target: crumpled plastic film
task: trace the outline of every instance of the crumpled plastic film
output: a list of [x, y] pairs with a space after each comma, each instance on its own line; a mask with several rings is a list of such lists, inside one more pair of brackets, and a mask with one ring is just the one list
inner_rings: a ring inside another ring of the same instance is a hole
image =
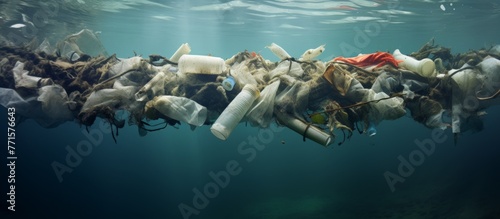
[[269, 73], [270, 79], [271, 79], [287, 74], [291, 76], [296, 78], [300, 78], [304, 73], [299, 63], [295, 62], [291, 62], [291, 69], [290, 66], [290, 62], [292, 61], [282, 61], [278, 66]]
[[20, 108], [18, 109], [23, 109], [29, 107], [29, 103], [14, 90], [13, 89], [5, 88], [1, 88], [0, 86], [0, 105], [1, 105], [6, 108], [13, 107]]
[[403, 99], [399, 97], [395, 97], [388, 99], [381, 100], [381, 99], [389, 97], [387, 94], [382, 92], [376, 93], [372, 90], [369, 90], [369, 94], [365, 97], [365, 101], [370, 101], [379, 100], [381, 101], [372, 102], [370, 103], [371, 109], [369, 113], [370, 115], [370, 120], [371, 120], [377, 123], [383, 120], [394, 120], [399, 118], [405, 115], [406, 113], [403, 102]]
[[281, 93], [277, 95], [275, 102], [275, 107], [279, 112], [284, 113], [291, 115], [298, 116], [307, 109], [308, 103], [309, 85], [304, 82], [300, 81], [296, 81], [291, 85], [284, 89]]
[[34, 89], [38, 87], [38, 83], [41, 78], [39, 77], [32, 76], [28, 75], [29, 72], [25, 70], [24, 69], [25, 64], [21, 62], [17, 61], [14, 68], [13, 69], [14, 77], [16, 84], [16, 88], [21, 88], [21, 87], [30, 89]]
[[280, 81], [275, 81], [269, 85], [264, 88], [261, 92], [259, 97], [254, 103], [254, 104], [248, 112], [246, 116], [248, 120], [252, 126], [259, 126], [263, 128], [267, 128], [270, 124], [272, 120], [273, 115], [274, 105], [276, 94], [280, 84]]
[[42, 102], [42, 109], [45, 114], [51, 119], [65, 121], [72, 120], [74, 116], [72, 112], [69, 110], [68, 105], [69, 99], [67, 94], [63, 87], [59, 85], [51, 85], [45, 86], [38, 90], [39, 95], [37, 99], [38, 101]]
[[[177, 63], [160, 55], [150, 55], [149, 59], [138, 56], [118, 59], [115, 55], [103, 58], [104, 49], [93, 31], [83, 30], [67, 37], [58, 44], [58, 49], [50, 54], [51, 47], [46, 40], [33, 52], [28, 48], [0, 48], [0, 96], [0, 104], [6, 107], [15, 107], [20, 117], [33, 119], [44, 127], [53, 127], [72, 119], [86, 126], [92, 125], [98, 116], [118, 128], [123, 127], [126, 118], [131, 125], [137, 125], [142, 137], [146, 131], [160, 130], [148, 121], [162, 118], [164, 124], [174, 126], [183, 122], [194, 126], [209, 125], [215, 121], [226, 126], [226, 131], [214, 126], [210, 129], [221, 133], [221, 139], [226, 139], [238, 123], [248, 121], [251, 125], [266, 128], [274, 121], [295, 131], [305, 139], [310, 139], [322, 145], [329, 145], [338, 131], [347, 132], [344, 139], [349, 139], [354, 130], [364, 131], [372, 137], [376, 132], [375, 126], [384, 120], [398, 119], [406, 114], [406, 108], [410, 111], [413, 119], [429, 128], [446, 128], [450, 125], [443, 122], [443, 115], [451, 114], [451, 125], [454, 133], [469, 129], [482, 129], [480, 117], [486, 107], [500, 103], [500, 62], [494, 54], [495, 50], [462, 53], [455, 56], [448, 51], [437, 48], [431, 54], [425, 50], [418, 53], [418, 60], [431, 58], [439, 64], [439, 77], [428, 73], [425, 78], [413, 70], [401, 68], [391, 54], [376, 52], [365, 56], [322, 61], [312, 59], [324, 50], [323, 46], [305, 51], [301, 59], [296, 59], [275, 43], [268, 47], [281, 60], [274, 62], [265, 59], [257, 52], [243, 51], [226, 60], [206, 55], [180, 55], [189, 53], [190, 48], [185, 43], [174, 58], [180, 57]], [[235, 109], [244, 105], [244, 110], [225, 110], [230, 106]], [[250, 94], [244, 87], [252, 87]], [[241, 95], [252, 98], [237, 99]], [[364, 124], [360, 130], [359, 123]]]
[[246, 64], [248, 64], [245, 62], [241, 62], [243, 63], [236, 64], [231, 67], [231, 73], [230, 73], [235, 79], [237, 83], [241, 88], [245, 86], [247, 84], [251, 84], [256, 85], [258, 84], [256, 80], [250, 73]]
[[79, 32], [68, 36], [56, 46], [59, 53], [63, 56], [67, 56], [69, 59], [74, 52], [81, 54], [85, 54], [89, 55], [93, 57], [100, 56], [108, 56], [108, 55], [104, 47], [98, 38], [95, 33], [88, 29], [84, 29]]
[[97, 108], [105, 107], [109, 107], [113, 109], [118, 109], [121, 107], [125, 106], [129, 103], [133, 101], [134, 95], [136, 88], [132, 86], [127, 86], [120, 89], [102, 89], [94, 92], [90, 95], [85, 103], [82, 107], [81, 112], [88, 112], [93, 110]]

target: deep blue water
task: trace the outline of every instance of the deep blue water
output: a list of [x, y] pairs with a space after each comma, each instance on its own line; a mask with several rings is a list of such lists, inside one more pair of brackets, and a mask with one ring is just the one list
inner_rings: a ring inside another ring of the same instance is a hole
[[[191, 131], [187, 125], [172, 127], [140, 137], [135, 126], [128, 126], [120, 130], [115, 144], [108, 129], [99, 129], [99, 121], [88, 129], [98, 140], [89, 153], [59, 181], [51, 165], [55, 161], [66, 165], [67, 147], [75, 150], [80, 142], [90, 142], [84, 128], [75, 123], [67, 123], [52, 129], [45, 129], [29, 120], [16, 126], [16, 214], [8, 213], [5, 200], [0, 213], [16, 218], [182, 218], [180, 205], [196, 208], [193, 199], [200, 206], [190, 218], [499, 218], [500, 184], [500, 150], [497, 142], [500, 107], [488, 108], [483, 132], [463, 133], [455, 146], [450, 129], [446, 130], [430, 155], [425, 155], [419, 166], [391, 191], [384, 175], [387, 171], [397, 174], [401, 156], [406, 160], [421, 150], [415, 142], [433, 138], [433, 131], [415, 122], [408, 116], [392, 121], [384, 121], [377, 128], [377, 135], [372, 137], [357, 133], [340, 147], [336, 144], [343, 137], [340, 132], [335, 143], [325, 148], [309, 140], [303, 142], [301, 136], [285, 128], [262, 130], [240, 124], [227, 141], [221, 141], [212, 135], [207, 125]], [[109, 53], [122, 57], [131, 57], [136, 52], [145, 56], [156, 53], [169, 57], [182, 43], [189, 42], [193, 54], [208, 54], [228, 58], [244, 49], [260, 52], [264, 58], [279, 61], [264, 46], [276, 42], [294, 56], [300, 56], [304, 50], [326, 44], [326, 51], [318, 58], [325, 60], [338, 56], [353, 56], [341, 48], [349, 45], [363, 53], [400, 49], [407, 54], [417, 50], [433, 36], [438, 44], [452, 48], [453, 53], [499, 44], [500, 31], [496, 26], [499, 19], [498, 4], [490, 1], [455, 1], [449, 2], [427, 1], [346, 1], [337, 4], [352, 6], [357, 10], [320, 8], [334, 1], [305, 1], [176, 1], [161, 3], [170, 7], [141, 3], [126, 9], [110, 9], [103, 6], [105, 2], [86, 1], [80, 5], [91, 11], [77, 24], [101, 32], [100, 38]], [[228, 177], [224, 188], [216, 185], [209, 173], [220, 174], [228, 169], [228, 162], [237, 173]], [[362, 30], [374, 19], [379, 27], [362, 41], [356, 28]], [[2, 197], [6, 198], [6, 165], [1, 166]], [[200, 199], [193, 190], [204, 192], [206, 186], [213, 198]], [[392, 10], [391, 18], [380, 18], [377, 10]], [[0, 115], [4, 131], [8, 111], [2, 107]], [[59, 16], [77, 20], [80, 13]], [[251, 139], [257, 139], [260, 150], [251, 147]], [[356, 20], [348, 23], [337, 22], [350, 17]], [[248, 144], [243, 152], [237, 150], [240, 144]], [[5, 146], [0, 155], [6, 157]], [[217, 4], [211, 8], [199, 6]], [[397, 10], [388, 4], [398, 4]]]

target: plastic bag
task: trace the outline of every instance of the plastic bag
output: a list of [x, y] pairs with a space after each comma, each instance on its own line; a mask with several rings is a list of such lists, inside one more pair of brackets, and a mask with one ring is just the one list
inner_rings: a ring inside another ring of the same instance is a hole
[[28, 75], [29, 72], [25, 70], [24, 69], [25, 64], [21, 62], [17, 61], [14, 68], [12, 69], [14, 76], [15, 83], [15, 87], [18, 88], [22, 87], [24, 88], [33, 89], [38, 88], [38, 83], [41, 78], [39, 77], [32, 76]]
[[[36, 96], [28, 97], [25, 98], [20, 96], [15, 90], [6, 88], [0, 88], [0, 105], [1, 105], [7, 108], [12, 107], [16, 108], [16, 114], [25, 118], [29, 118], [34, 120], [41, 126], [45, 128], [53, 128], [66, 121], [70, 118], [65, 119], [57, 118], [49, 118], [42, 109], [42, 103], [38, 101]], [[19, 121], [23, 121], [22, 119]]]
[[72, 53], [86, 54], [95, 57], [100, 55], [103, 56], [108, 56], [108, 55], [104, 47], [100, 41], [97, 37], [92, 30], [84, 29], [79, 32], [68, 36], [62, 41], [57, 44], [57, 49], [61, 55], [74, 54]]
[[50, 44], [50, 43], [47, 39], [43, 39], [45, 40], [37, 47], [39, 48], [36, 48], [35, 52], [43, 52], [47, 54], [52, 54], [54, 53], [54, 49]]
[[375, 93], [383, 92], [387, 94], [389, 94], [393, 92], [400, 84], [400, 82], [394, 75], [390, 75], [384, 72], [385, 73], [380, 74], [377, 78], [373, 84], [371, 88]]
[[276, 81], [271, 84], [267, 86], [262, 90], [259, 98], [255, 101], [253, 106], [250, 109], [246, 116], [252, 126], [259, 126], [263, 128], [267, 128], [272, 120], [274, 105], [277, 90], [280, 84], [280, 81]]
[[296, 81], [291, 85], [284, 89], [276, 98], [275, 103], [276, 108], [279, 112], [297, 116], [306, 110], [308, 105], [308, 100], [310, 88], [309, 85], [304, 82], [300, 81]]
[[37, 100], [42, 103], [42, 110], [46, 115], [47, 117], [52, 119], [57, 120], [65, 121], [73, 119], [73, 114], [69, 109], [67, 104], [69, 100], [68, 96], [64, 88], [59, 85], [48, 85], [50, 86], [45, 86], [39, 89], [38, 93], [39, 93]]
[[371, 88], [373, 90], [377, 93], [379, 92], [383, 92], [387, 94], [402, 92], [404, 93], [406, 98], [412, 99], [416, 92], [424, 90], [428, 88], [428, 83], [427, 83], [418, 79], [423, 79], [415, 74], [411, 74], [407, 73], [405, 74], [395, 75], [389, 74], [384, 72], [378, 76]]
[[27, 109], [29, 107], [29, 103], [14, 90], [13, 89], [5, 88], [0, 87], [0, 105], [1, 105], [6, 108], [13, 107], [19, 108], [19, 110], [23, 109]]
[[347, 90], [346, 97], [348, 99], [352, 102], [356, 103], [357, 102], [363, 101], [364, 97], [368, 95], [369, 91], [369, 89], [365, 89], [359, 81], [355, 79], [354, 78], [351, 82], [349, 89]]
[[[296, 78], [299, 78], [303, 76], [304, 72], [302, 69], [300, 64], [296, 62], [286, 61], [282, 61], [276, 68], [270, 71], [270, 79], [272, 79], [279, 76], [287, 74]], [[292, 63], [290, 68], [290, 62]]]
[[250, 73], [248, 67], [246, 66], [246, 62], [241, 62], [243, 63], [236, 64], [231, 67], [231, 76], [233, 76], [240, 87], [244, 87], [246, 84], [250, 84], [257, 85], [257, 81], [255, 79]]
[[189, 123], [189, 124], [197, 126], [201, 126], [205, 123], [207, 116], [207, 109], [203, 106], [190, 99], [183, 97], [172, 96], [166, 95], [161, 96], [157, 96], [152, 100], [154, 108], [164, 115], [173, 119]]
[[120, 59], [120, 61], [114, 65], [109, 69], [109, 72], [111, 76], [117, 75], [121, 73], [135, 69], [136, 69], [140, 66], [142, 58], [138, 56], [136, 56], [131, 58], [125, 59]]
[[476, 91], [481, 87], [481, 81], [478, 77], [480, 72], [469, 65], [465, 64], [459, 69], [454, 69], [450, 70], [449, 75], [450, 73], [452, 79], [456, 84], [458, 86], [454, 86], [453, 96], [458, 97], [457, 95], [461, 95], [460, 99], [469, 95], [475, 95]]
[[406, 112], [403, 104], [404, 100], [399, 97], [394, 97], [389, 99], [381, 100], [380, 99], [386, 98], [390, 97], [388, 95], [382, 92], [376, 93], [370, 89], [364, 101], [380, 100], [381, 101], [372, 102], [370, 103], [371, 109], [369, 115], [371, 121], [377, 123], [383, 120], [394, 120], [403, 116], [407, 113]]
[[[480, 63], [477, 66], [481, 68], [481, 71], [483, 75], [482, 80], [482, 84], [481, 88], [478, 92], [478, 96], [484, 97], [488, 97], [492, 96], [497, 93], [500, 89], [500, 60], [497, 59], [492, 57], [488, 56]], [[494, 98], [497, 99], [499, 98]]]
[[491, 49], [490, 47], [489, 53], [497, 56], [500, 56], [500, 45], [497, 45], [493, 46]]
[[107, 106], [115, 109], [120, 107], [125, 106], [129, 103], [132, 102], [136, 88], [132, 86], [127, 86], [120, 89], [104, 89], [92, 92], [82, 107], [81, 112], [88, 112], [94, 109]]

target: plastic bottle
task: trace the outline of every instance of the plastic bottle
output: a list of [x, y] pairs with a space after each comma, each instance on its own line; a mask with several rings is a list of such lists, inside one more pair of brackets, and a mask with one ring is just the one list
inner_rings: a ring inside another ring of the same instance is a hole
[[224, 81], [223, 79], [222, 86], [225, 90], [230, 91], [234, 88], [235, 83], [235, 79], [231, 76], [228, 76]]
[[180, 57], [191, 52], [191, 49], [188, 43], [185, 43], [181, 45], [172, 56], [171, 55], [170, 61], [175, 62], [179, 62]]
[[218, 138], [225, 141], [233, 130], [238, 124], [250, 108], [255, 100], [259, 97], [260, 93], [257, 87], [251, 84], [246, 84], [242, 90], [232, 101], [225, 109], [217, 119], [210, 129], [213, 134]]
[[180, 57], [178, 64], [179, 71], [182, 75], [183, 73], [204, 74], [221, 74], [225, 69], [225, 63], [223, 59], [218, 57], [207, 56], [197, 55], [184, 55]]
[[325, 50], [324, 47], [326, 45], [322, 45], [314, 49], [309, 49], [305, 51], [302, 55], [300, 59], [302, 61], [310, 61], [317, 57], [318, 56]]
[[197, 126], [201, 126], [205, 123], [207, 116], [207, 109], [203, 106], [190, 99], [183, 97], [172, 96], [166, 95], [158, 96], [153, 99], [154, 103], [154, 108], [164, 115], [177, 120], [189, 123], [189, 124]]
[[396, 49], [393, 54], [393, 55], [395, 59], [403, 61], [404, 62], [399, 63], [399, 66], [407, 69], [417, 73], [422, 76], [430, 78], [431, 77], [435, 77], [437, 73], [436, 74], [435, 68], [435, 64], [431, 59], [427, 58], [425, 58], [419, 61], [412, 57], [402, 54], [399, 49]]
[[269, 48], [276, 56], [282, 60], [287, 59], [292, 57], [283, 49], [283, 48], [278, 45], [274, 43], [270, 44], [272, 45], [266, 46], [266, 48]]
[[303, 121], [289, 115], [277, 112], [275, 115], [276, 115], [279, 122], [284, 125], [296, 132], [315, 142], [320, 144], [326, 147], [327, 146], [331, 144], [331, 135], [328, 134], [316, 127], [311, 125], [309, 125]]
[[164, 82], [166, 76], [163, 72], [159, 72], [135, 94], [135, 97], [136, 101], [142, 101], [149, 100], [150, 96], [151, 98], [158, 95], [159, 94], [163, 94], [163, 90]]

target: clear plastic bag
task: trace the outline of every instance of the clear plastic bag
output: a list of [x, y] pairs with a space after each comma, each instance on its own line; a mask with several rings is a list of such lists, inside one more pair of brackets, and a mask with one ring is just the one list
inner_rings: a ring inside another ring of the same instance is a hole
[[284, 113], [291, 115], [298, 116], [307, 109], [309, 96], [310, 87], [307, 83], [300, 81], [296, 81], [291, 85], [286, 88], [276, 97], [275, 104], [276, 108], [279, 112]]
[[79, 32], [68, 36], [62, 41], [57, 44], [57, 49], [61, 55], [74, 54], [72, 53], [86, 54], [95, 57], [100, 55], [103, 56], [108, 56], [108, 55], [104, 47], [93, 31], [86, 29], [84, 29]]
[[112, 108], [117, 109], [121, 107], [126, 106], [133, 101], [134, 94], [136, 90], [136, 88], [132, 86], [127, 86], [120, 89], [104, 89], [92, 92], [82, 107], [81, 112], [88, 112], [94, 109], [107, 106]]
[[5, 88], [0, 87], [0, 105], [1, 105], [6, 108], [13, 107], [17, 107], [15, 108], [19, 110], [26, 109], [29, 107], [29, 103], [14, 90], [13, 89]]
[[38, 83], [41, 78], [40, 77], [32, 76], [28, 75], [29, 72], [25, 70], [24, 69], [25, 64], [21, 62], [17, 61], [14, 68], [12, 70], [14, 75], [15, 85], [16, 88], [21, 88], [21, 87], [30, 89], [34, 89], [38, 88]]
[[[288, 74], [289, 75], [296, 78], [299, 78], [303, 76], [304, 72], [301, 67], [300, 63], [288, 61], [281, 61], [276, 68], [270, 71], [270, 79], [272, 79], [279, 76]], [[291, 62], [291, 68], [290, 66], [290, 62]]]
[[273, 114], [274, 104], [277, 91], [281, 81], [276, 81], [271, 84], [267, 86], [261, 91], [261, 95], [259, 97], [254, 103], [254, 104], [248, 112], [246, 116], [252, 126], [259, 126], [263, 128], [267, 128], [270, 124], [272, 120]]
[[[500, 89], [500, 60], [492, 57], [486, 57], [482, 62], [478, 64], [478, 68], [480, 66], [483, 77], [482, 78], [482, 85], [480, 90], [478, 91], [477, 96], [484, 97], [488, 98], [496, 94]], [[485, 105], [491, 105], [496, 102], [498, 104], [500, 101], [497, 100], [500, 98], [496, 97], [497, 101], [488, 101], [492, 102]]]
[[25, 118], [29, 118], [34, 120], [41, 126], [47, 128], [54, 128], [60, 124], [65, 122], [71, 118], [52, 118], [48, 117], [46, 113], [42, 109], [42, 102], [38, 101], [36, 96], [25, 97], [21, 97], [15, 90], [6, 88], [0, 88], [0, 105], [1, 105], [7, 108], [12, 107], [16, 108], [16, 115], [19, 115]]
[[63, 87], [59, 85], [50, 85], [46, 86], [40, 88], [38, 92], [39, 94], [37, 100], [42, 103], [42, 110], [48, 118], [52, 119], [57, 120], [65, 121], [73, 119], [73, 113], [69, 110], [68, 103], [69, 99], [67, 94]]
[[246, 62], [241, 62], [243, 63], [236, 64], [231, 67], [231, 76], [233, 76], [240, 87], [244, 87], [246, 84], [250, 84], [257, 85], [257, 82], [255, 78], [251, 75], [247, 66], [246, 67]]
[[399, 97], [395, 97], [387, 99], [383, 99], [389, 97], [387, 94], [382, 92], [376, 93], [370, 89], [364, 101], [369, 102], [367, 101], [381, 100], [370, 103], [371, 109], [369, 115], [371, 121], [377, 123], [383, 120], [394, 120], [403, 116], [406, 114], [406, 111], [403, 104], [404, 100]]

